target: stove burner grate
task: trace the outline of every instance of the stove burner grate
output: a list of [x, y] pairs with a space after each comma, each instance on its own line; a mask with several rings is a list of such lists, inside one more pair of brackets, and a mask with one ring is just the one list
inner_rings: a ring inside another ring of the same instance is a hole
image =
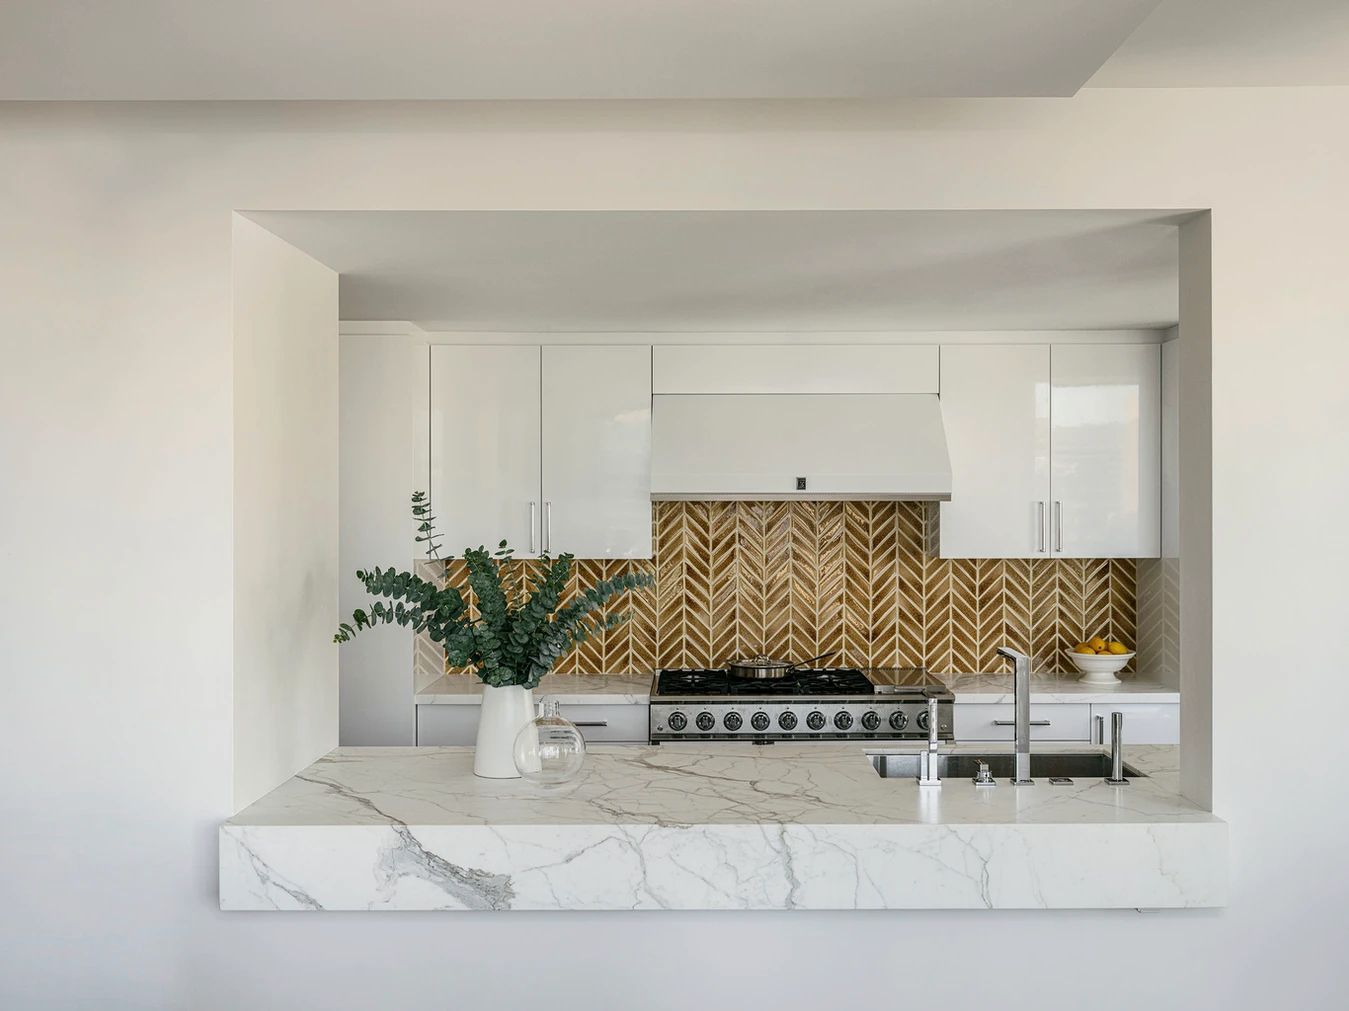
[[772, 679], [750, 679], [733, 676], [725, 669], [668, 669], [660, 671], [655, 696], [841, 696], [872, 695], [876, 689], [873, 683], [859, 668], [824, 668], [793, 671], [784, 677]]

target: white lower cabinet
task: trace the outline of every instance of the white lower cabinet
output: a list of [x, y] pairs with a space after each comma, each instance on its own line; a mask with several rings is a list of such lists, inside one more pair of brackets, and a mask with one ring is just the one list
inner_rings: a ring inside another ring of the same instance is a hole
[[[953, 706], [955, 743], [1014, 740], [1014, 705], [991, 703], [957, 704]], [[1087, 704], [1031, 703], [1031, 739], [1043, 741], [1089, 741], [1091, 706]]]
[[[648, 706], [632, 704], [588, 705], [580, 704], [565, 704], [560, 707], [561, 715], [576, 724], [588, 743], [648, 743]], [[428, 704], [417, 706], [417, 745], [422, 746], [470, 746], [474, 744], [478, 724], [479, 706], [475, 704]]]
[[[1031, 704], [1031, 737], [1032, 741], [1110, 744], [1111, 714], [1116, 711], [1124, 713], [1123, 734], [1126, 744], [1179, 744], [1179, 703], [1072, 703], [1047, 702]], [[1007, 703], [969, 703], [954, 705], [954, 734], [956, 743], [1013, 741], [1014, 737], [1014, 705]], [[1096, 717], [1101, 717], [1103, 733], [1098, 728]]]
[[1103, 717], [1103, 744], [1111, 741], [1111, 716], [1114, 711], [1124, 714], [1122, 732], [1125, 744], [1179, 744], [1179, 704], [1115, 703], [1099, 703], [1091, 706], [1094, 728], [1096, 716]]

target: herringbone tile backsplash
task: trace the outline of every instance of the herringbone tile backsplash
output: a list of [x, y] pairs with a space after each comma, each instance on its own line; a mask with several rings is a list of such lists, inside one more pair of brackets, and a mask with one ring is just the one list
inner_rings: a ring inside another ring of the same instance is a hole
[[[655, 572], [656, 587], [610, 605], [632, 611], [632, 620], [572, 651], [557, 667], [564, 673], [644, 674], [663, 666], [717, 666], [734, 657], [761, 652], [797, 660], [837, 649], [829, 663], [868, 666], [924, 665], [939, 674], [998, 671], [1006, 665], [994, 653], [1004, 643], [1032, 654], [1035, 672], [1068, 670], [1061, 651], [1096, 633], [1134, 645], [1136, 636], [1136, 562], [1130, 559], [945, 560], [925, 548], [934, 540], [937, 505], [913, 502], [658, 502], [654, 504], [655, 559], [648, 561], [577, 560], [570, 590], [627, 569]], [[513, 579], [525, 579], [530, 562], [513, 564]], [[461, 584], [465, 575], [457, 564], [450, 579]]]

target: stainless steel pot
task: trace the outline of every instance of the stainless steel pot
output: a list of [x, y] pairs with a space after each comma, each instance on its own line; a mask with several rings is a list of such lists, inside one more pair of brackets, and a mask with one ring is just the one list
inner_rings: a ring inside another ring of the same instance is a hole
[[801, 661], [791, 662], [777, 659], [761, 654], [730, 661], [726, 664], [728, 671], [732, 676], [751, 679], [773, 679], [787, 676], [790, 672], [813, 662], [834, 656], [838, 651], [832, 651]]

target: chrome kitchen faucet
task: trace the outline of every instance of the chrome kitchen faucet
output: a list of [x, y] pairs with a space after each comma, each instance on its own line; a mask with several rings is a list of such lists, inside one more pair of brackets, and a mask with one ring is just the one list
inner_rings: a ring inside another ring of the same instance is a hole
[[938, 703], [935, 698], [928, 699], [927, 717], [929, 738], [927, 748], [920, 756], [919, 786], [940, 786], [939, 765], [939, 730]]
[[1013, 661], [1015, 745], [1014, 773], [1011, 781], [1013, 785], [1034, 785], [1030, 775], [1030, 686], [1029, 682], [1030, 657], [1007, 647], [999, 647], [996, 654]]

